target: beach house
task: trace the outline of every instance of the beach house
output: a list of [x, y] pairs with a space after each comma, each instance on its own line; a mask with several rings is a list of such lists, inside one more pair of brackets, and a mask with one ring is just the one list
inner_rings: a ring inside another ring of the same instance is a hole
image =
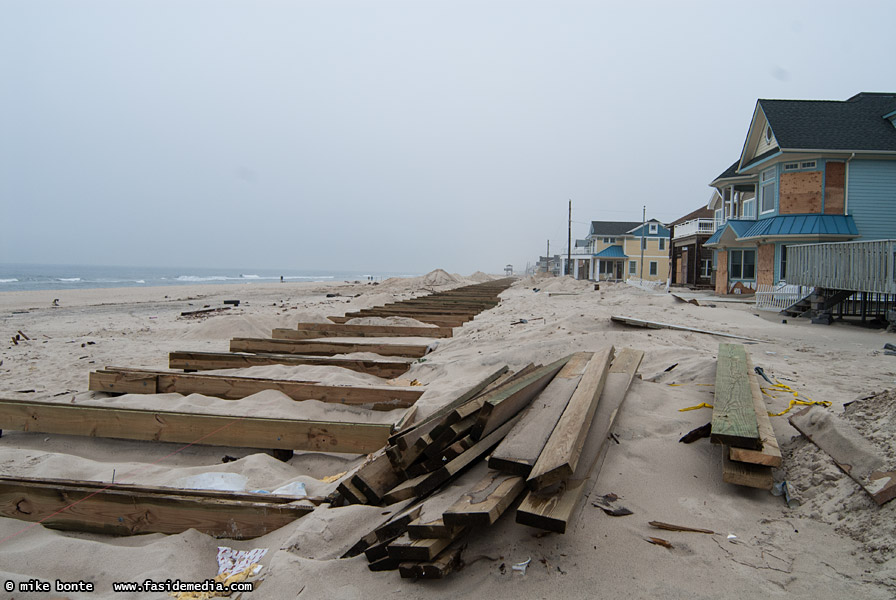
[[[654, 219], [644, 222], [592, 221], [588, 235], [584, 240], [576, 240], [572, 253], [573, 267], [572, 275], [578, 279], [605, 280], [624, 280], [630, 278], [641, 278], [654, 281], [665, 281], [668, 276], [670, 239], [671, 232], [665, 225]], [[642, 275], [642, 256], [643, 260], [643, 278]]]
[[713, 211], [715, 232], [704, 245], [714, 250], [713, 264], [716, 293], [751, 293], [760, 285], [788, 281], [788, 247], [795, 244], [882, 239], [896, 235], [896, 93], [860, 93], [844, 101], [792, 100], [757, 100], [740, 157], [709, 184], [715, 190], [707, 207]]
[[672, 233], [671, 266], [671, 281], [673, 285], [687, 286], [693, 288], [710, 288], [714, 286], [712, 265], [713, 261], [713, 249], [703, 247], [715, 230], [714, 212], [704, 205], [673, 222], [670, 226]]

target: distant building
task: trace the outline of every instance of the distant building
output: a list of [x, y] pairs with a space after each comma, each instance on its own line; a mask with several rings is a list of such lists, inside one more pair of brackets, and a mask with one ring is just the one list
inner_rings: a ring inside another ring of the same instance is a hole
[[554, 255], [552, 256], [540, 256], [536, 266], [536, 273], [549, 273], [558, 277], [561, 273], [561, 259], [559, 255]]
[[715, 290], [719, 293], [750, 293], [763, 284], [775, 284], [788, 280], [788, 247], [794, 244], [889, 238], [896, 236], [896, 93], [860, 93], [845, 101], [783, 100], [758, 99], [740, 157], [709, 185], [716, 190], [707, 208], [713, 211], [715, 231], [705, 245], [715, 251]]
[[[669, 266], [670, 230], [659, 221], [652, 219], [644, 223], [638, 222], [592, 221], [587, 239], [577, 241], [572, 253], [572, 275], [577, 279], [604, 280], [623, 280], [629, 278], [642, 278], [646, 280], [664, 281], [668, 278]], [[643, 246], [643, 275], [641, 272]], [[566, 256], [562, 256], [565, 266]]]
[[671, 281], [673, 285], [687, 286], [693, 288], [710, 288], [714, 286], [713, 273], [713, 250], [703, 246], [715, 231], [714, 212], [705, 205], [673, 222], [670, 226], [672, 232]]

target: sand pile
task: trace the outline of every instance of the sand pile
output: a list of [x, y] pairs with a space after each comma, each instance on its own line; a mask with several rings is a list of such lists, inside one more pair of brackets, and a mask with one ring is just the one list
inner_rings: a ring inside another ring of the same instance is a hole
[[496, 277], [486, 274], [481, 271], [477, 271], [465, 279], [469, 281], [476, 283], [482, 283], [496, 279]]
[[356, 325], [398, 326], [405, 327], [429, 327], [436, 328], [436, 325], [429, 323], [425, 323], [409, 317], [389, 316], [391, 317], [359, 317], [348, 320], [345, 324]]
[[460, 283], [459, 277], [452, 275], [441, 269], [436, 269], [422, 277], [422, 282], [424, 285], [433, 287], [455, 285]]

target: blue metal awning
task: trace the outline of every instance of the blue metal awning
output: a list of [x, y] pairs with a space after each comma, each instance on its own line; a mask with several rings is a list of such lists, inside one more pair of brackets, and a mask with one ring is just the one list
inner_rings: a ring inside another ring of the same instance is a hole
[[761, 237], [786, 236], [858, 236], [858, 231], [851, 215], [842, 215], [806, 214], [804, 215], [783, 215], [756, 221], [750, 229], [738, 236], [738, 239], [749, 239]]
[[613, 245], [606, 248], [600, 252], [594, 255], [594, 257], [599, 258], [629, 258], [624, 252], [622, 246], [617, 245]]
[[741, 238], [743, 234], [749, 230], [756, 222], [751, 220], [747, 221], [741, 220], [729, 220], [712, 235], [704, 244], [704, 246], [710, 245], [718, 243], [725, 231], [730, 228], [734, 233], [736, 238]]

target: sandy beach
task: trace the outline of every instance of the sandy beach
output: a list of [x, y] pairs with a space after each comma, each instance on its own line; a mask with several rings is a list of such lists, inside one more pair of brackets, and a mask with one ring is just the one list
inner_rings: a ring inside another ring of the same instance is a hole
[[[420, 417], [429, 414], [503, 364], [517, 370], [530, 363], [545, 364], [575, 352], [628, 347], [644, 351], [645, 357], [612, 430], [615, 440], [577, 518], [565, 534], [545, 534], [504, 517], [494, 526], [472, 535], [464, 556], [465, 568], [442, 581], [416, 582], [400, 579], [395, 572], [370, 573], [365, 558], [339, 559], [374, 523], [383, 509], [369, 506], [321, 507], [273, 533], [248, 541], [221, 540], [194, 531], [121, 537], [51, 530], [16, 519], [0, 518], [0, 580], [19, 582], [31, 579], [93, 582], [96, 591], [57, 594], [1, 592], [2, 598], [167, 598], [165, 593], [115, 593], [112, 582], [177, 579], [198, 582], [216, 575], [216, 548], [267, 549], [256, 590], [241, 598], [530, 598], [893, 598], [896, 594], [896, 501], [878, 507], [830, 458], [798, 433], [783, 415], [771, 419], [785, 462], [774, 479], [786, 482], [794, 501], [722, 481], [722, 449], [706, 440], [681, 445], [678, 438], [711, 419], [710, 409], [679, 411], [712, 400], [718, 344], [728, 339], [686, 331], [633, 328], [611, 322], [610, 316], [621, 315], [764, 340], [746, 345], [754, 364], [807, 399], [832, 403], [828, 410], [862, 431], [893, 468], [896, 462], [896, 358], [882, 352], [894, 334], [842, 323], [824, 326], [755, 310], [749, 302], [728, 302], [701, 295], [698, 305], [679, 302], [669, 294], [629, 286], [558, 278], [525, 278], [501, 294], [501, 303], [460, 327], [447, 339], [414, 338], [414, 343], [438, 342], [435, 350], [395, 381], [330, 366], [271, 366], [234, 370], [231, 374], [336, 384], [404, 386], [415, 379], [425, 392], [417, 402]], [[0, 397], [230, 414], [393, 423], [404, 411], [375, 411], [290, 399], [274, 390], [235, 400], [173, 394], [111, 396], [86, 390], [89, 371], [109, 366], [167, 370], [169, 352], [180, 350], [226, 352], [233, 337], [270, 337], [273, 330], [489, 279], [481, 272], [465, 278], [436, 271], [425, 277], [369, 282], [272, 283], [0, 293]], [[183, 445], [5, 431], [0, 439], [0, 474], [7, 476], [112, 481], [160, 486], [187, 487], [195, 477], [209, 473], [234, 474], [248, 490], [272, 490], [300, 481], [312, 497], [333, 491], [329, 479], [361, 463], [363, 456], [298, 451], [287, 463], [257, 450], [196, 445], [172, 455]], [[647, 524], [654, 520], [711, 529], [715, 535], [662, 531], [672, 549], [650, 544], [644, 539], [659, 534]], [[614, 492], [633, 515], [613, 518], [591, 504], [595, 497]], [[785, 411], [793, 394], [765, 396], [771, 412]], [[180, 316], [183, 312], [222, 307], [224, 299], [241, 301], [222, 312]], [[532, 559], [524, 574], [510, 566]]]

